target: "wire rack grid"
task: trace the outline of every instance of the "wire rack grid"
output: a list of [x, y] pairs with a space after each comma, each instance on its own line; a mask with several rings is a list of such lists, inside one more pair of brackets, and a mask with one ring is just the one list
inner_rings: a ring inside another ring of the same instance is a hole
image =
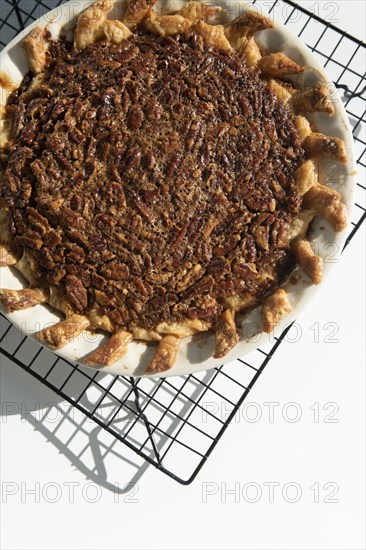
[[[0, 341], [2, 354], [55, 392], [63, 399], [150, 463], [180, 483], [188, 484], [193, 481], [225, 431], [263, 370], [287, 334], [289, 327], [271, 344], [229, 364], [209, 371], [188, 376], [159, 379], [136, 379], [106, 375], [66, 361], [40, 346], [17, 330], [2, 316]], [[366, 44], [336, 27], [337, 22], [329, 13], [326, 21], [319, 13], [310, 11], [289, 0], [264, 2], [266, 12], [274, 15], [275, 19], [291, 27], [320, 58], [340, 92], [352, 125], [359, 171], [364, 172], [366, 159], [365, 60]], [[64, 0], [1, 0], [0, 48], [4, 47], [17, 33], [49, 10], [62, 4]], [[351, 230], [346, 242], [347, 247], [366, 217], [366, 189], [364, 181], [358, 181]], [[262, 5], [255, 0], [253, 4]]]

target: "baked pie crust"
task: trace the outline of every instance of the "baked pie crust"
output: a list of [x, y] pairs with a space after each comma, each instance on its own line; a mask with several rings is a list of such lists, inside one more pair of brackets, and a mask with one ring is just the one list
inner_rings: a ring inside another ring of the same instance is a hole
[[221, 8], [190, 0], [177, 12], [161, 15], [153, 11], [154, 0], [128, 0], [122, 21], [107, 19], [115, 1], [100, 0], [79, 15], [71, 45], [63, 38], [54, 41], [46, 29], [36, 27], [22, 43], [31, 68], [19, 88], [10, 95], [2, 117], [0, 213], [0, 266], [14, 266], [29, 281], [29, 288], [21, 290], [0, 289], [0, 300], [8, 313], [46, 303], [64, 314], [64, 320], [38, 332], [38, 339], [57, 350], [88, 329], [109, 332], [109, 340], [84, 360], [86, 365], [107, 366], [123, 357], [131, 340], [157, 341], [157, 350], [145, 373], [154, 375], [172, 368], [182, 338], [213, 329], [216, 343], [215, 357], [224, 357], [239, 341], [235, 316], [261, 304], [262, 330], [269, 333], [292, 309], [284, 285], [297, 263], [314, 284], [321, 283], [323, 264], [306, 237], [314, 216], [324, 216], [338, 233], [347, 226], [346, 210], [337, 191], [318, 181], [317, 157], [326, 157], [345, 164], [347, 157], [343, 140], [314, 131], [305, 115], [308, 111], [335, 114], [325, 83], [301, 90], [287, 77], [305, 70], [282, 52], [265, 54], [256, 43], [254, 32], [273, 27], [270, 20], [251, 10], [226, 25], [209, 23]]

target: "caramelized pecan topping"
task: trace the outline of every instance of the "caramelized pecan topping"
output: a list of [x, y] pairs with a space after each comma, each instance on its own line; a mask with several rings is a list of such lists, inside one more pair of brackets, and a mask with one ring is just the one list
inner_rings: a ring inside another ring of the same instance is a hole
[[148, 329], [164, 321], [178, 321], [183, 318], [202, 319], [218, 324], [226, 298], [245, 292], [260, 301], [281, 283], [294, 261], [288, 245], [288, 227], [301, 208], [301, 198], [295, 184], [294, 173], [305, 157], [290, 109], [280, 102], [256, 69], [249, 66], [234, 50], [224, 51], [211, 47], [191, 31], [179, 36], [160, 37], [140, 32], [119, 44], [100, 41], [78, 50], [64, 40], [50, 41], [48, 63], [38, 85], [30, 89], [31, 78], [27, 74], [21, 86], [10, 99], [7, 107], [14, 121], [11, 139], [1, 159], [4, 176], [1, 188], [1, 199], [9, 213], [12, 244], [17, 255], [30, 248], [37, 263], [40, 283], [61, 286], [74, 312], [85, 315], [95, 305], [124, 331], [137, 324]]

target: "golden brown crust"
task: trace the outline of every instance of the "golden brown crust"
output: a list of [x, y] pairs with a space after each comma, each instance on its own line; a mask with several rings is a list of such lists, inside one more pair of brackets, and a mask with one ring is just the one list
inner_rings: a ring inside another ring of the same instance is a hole
[[313, 132], [303, 141], [303, 146], [307, 154], [311, 157], [323, 156], [329, 158], [345, 163], [347, 162], [347, 155], [344, 142], [340, 138], [327, 136], [317, 132]]
[[51, 286], [49, 289], [49, 298], [48, 302], [51, 306], [65, 314], [66, 318], [67, 317], [71, 316], [74, 312], [61, 289], [55, 286]]
[[311, 187], [317, 183], [317, 172], [316, 167], [313, 160], [309, 159], [298, 168], [295, 173], [295, 181], [297, 186], [299, 190], [300, 195], [303, 196]]
[[55, 324], [42, 330], [36, 334], [38, 339], [49, 346], [54, 349], [59, 349], [71, 342], [85, 330], [90, 324], [89, 319], [85, 316], [74, 314], [65, 320]]
[[131, 33], [127, 26], [121, 22], [116, 20], [107, 20], [103, 26], [103, 38], [115, 44], [120, 44], [129, 37]]
[[289, 244], [296, 238], [302, 235], [305, 235], [308, 229], [310, 224], [314, 217], [314, 211], [310, 210], [303, 210], [299, 215], [294, 221], [290, 228], [288, 237], [289, 237]]
[[284, 83], [278, 80], [273, 78], [268, 78], [268, 84], [270, 88], [275, 94], [278, 100], [282, 101], [284, 103], [288, 104], [293, 94], [296, 90], [289, 85], [284, 85]]
[[237, 331], [234, 312], [228, 309], [223, 312], [218, 322], [215, 327], [215, 350], [214, 357], [219, 358], [223, 357], [236, 345], [239, 340], [239, 336]]
[[157, 332], [162, 335], [169, 334], [177, 336], [183, 338], [205, 331], [209, 330], [211, 324], [198, 319], [186, 319], [180, 322], [172, 322], [168, 323], [166, 322], [159, 323], [156, 327]]
[[82, 12], [78, 18], [74, 35], [74, 42], [77, 49], [82, 49], [103, 37], [102, 27], [107, 18], [107, 16], [114, 4], [114, 0], [99, 0], [97, 2]]
[[74, 41], [76, 49], [82, 49], [99, 40], [105, 39], [117, 44], [128, 38], [131, 34], [129, 28], [121, 22], [116, 20], [107, 20], [108, 13], [110, 12], [116, 0], [99, 0], [83, 12], [82, 12], [78, 19], [74, 35]]
[[257, 304], [257, 300], [249, 293], [241, 293], [243, 294], [227, 297], [223, 299], [224, 304], [233, 311], [242, 313], [252, 308]]
[[95, 308], [90, 311], [89, 316], [90, 326], [89, 330], [95, 329], [99, 329], [107, 332], [112, 334], [116, 331], [116, 327], [112, 322], [109, 316], [105, 314], [101, 314], [100, 310], [97, 309], [99, 308]]
[[159, 342], [157, 350], [154, 357], [150, 363], [145, 371], [146, 374], [155, 374], [167, 371], [167, 370], [171, 369], [174, 364], [181, 339], [177, 336], [172, 335], [168, 335], [163, 337], [161, 341]]
[[148, 17], [144, 21], [144, 27], [150, 32], [157, 35], [163, 36], [167, 36], [184, 33], [187, 29], [191, 27], [192, 23], [187, 19], [179, 15], [158, 15], [153, 12], [151, 12]]
[[156, 330], [152, 329], [147, 329], [136, 325], [132, 327], [132, 331], [135, 339], [138, 340], [146, 341], [150, 342], [159, 341], [162, 339], [162, 335]]
[[305, 273], [311, 278], [312, 282], [316, 285], [320, 284], [322, 279], [323, 269], [323, 261], [321, 257], [315, 254], [310, 245], [309, 241], [305, 238], [301, 236], [295, 240], [291, 243], [294, 251], [296, 260]]
[[14, 266], [17, 262], [17, 258], [12, 254], [2, 245], [0, 245], [0, 267], [10, 266]]
[[30, 252], [24, 250], [22, 257], [16, 262], [15, 266], [22, 274], [32, 286], [37, 286], [38, 281], [37, 280], [37, 267], [36, 262], [34, 258]]
[[282, 52], [276, 52], [262, 57], [258, 64], [258, 66], [264, 74], [274, 77], [279, 78], [289, 75], [294, 74], [301, 74], [306, 68], [299, 65], [287, 56]]
[[285, 290], [281, 288], [277, 288], [272, 295], [268, 297], [263, 306], [262, 311], [262, 327], [264, 332], [270, 333], [275, 327], [286, 315], [292, 311], [292, 307]]
[[127, 5], [125, 13], [123, 19], [123, 23], [132, 31], [134, 31], [139, 23], [150, 14], [152, 9], [156, 2], [156, 0], [127, 0]]
[[238, 29], [236, 30], [243, 29], [241, 30], [249, 29], [252, 34], [258, 31], [273, 28], [274, 26], [271, 20], [267, 17], [253, 10], [247, 10], [243, 15], [238, 17], [231, 22], [228, 26], [235, 27]]
[[88, 365], [99, 366], [110, 366], [126, 354], [128, 347], [128, 343], [133, 340], [133, 335], [125, 331], [117, 331], [110, 337], [106, 343], [91, 354], [83, 362]]
[[309, 121], [303, 116], [300, 115], [295, 118], [295, 123], [296, 129], [302, 142], [303, 144], [305, 140], [305, 139], [312, 134], [312, 130]]
[[334, 114], [335, 110], [329, 95], [329, 91], [326, 85], [319, 82], [314, 88], [307, 88], [306, 90], [298, 91], [292, 95], [292, 104], [295, 110], [299, 111], [316, 112], [326, 112], [331, 116]]
[[46, 303], [48, 300], [48, 292], [41, 289], [24, 289], [18, 290], [4, 289], [0, 289], [0, 301], [3, 305], [6, 311], [10, 313], [16, 311], [29, 308], [39, 304]]
[[214, 47], [221, 50], [228, 51], [232, 50], [230, 43], [225, 35], [224, 27], [221, 25], [216, 25], [212, 26], [202, 21], [198, 21], [193, 27], [195, 32], [205, 40], [208, 43]]
[[47, 59], [48, 41], [46, 37], [46, 30], [40, 27], [37, 27], [31, 31], [31, 32], [25, 39], [22, 44], [22, 46], [27, 56], [30, 68], [35, 74], [41, 73], [46, 65]]
[[255, 32], [258, 31], [273, 27], [272, 21], [256, 12], [248, 10], [246, 13], [238, 17], [224, 27], [225, 34], [229, 41], [233, 49], [235, 49], [239, 54], [243, 54], [248, 45], [249, 41]]
[[179, 10], [176, 13], [189, 20], [193, 23], [195, 23], [200, 20], [206, 21], [221, 11], [221, 7], [217, 6], [214, 6], [199, 2], [195, 1], [189, 1]]
[[262, 56], [260, 52], [260, 50], [254, 38], [252, 37], [244, 49], [243, 56], [244, 56], [246, 61], [249, 66], [257, 66], [257, 65], [260, 60]]
[[345, 206], [341, 201], [341, 195], [335, 190], [323, 185], [318, 184], [310, 188], [308, 192], [304, 195], [303, 202], [305, 208], [310, 208], [327, 219], [331, 224], [336, 232], [339, 232], [343, 230], [347, 227], [347, 215]]

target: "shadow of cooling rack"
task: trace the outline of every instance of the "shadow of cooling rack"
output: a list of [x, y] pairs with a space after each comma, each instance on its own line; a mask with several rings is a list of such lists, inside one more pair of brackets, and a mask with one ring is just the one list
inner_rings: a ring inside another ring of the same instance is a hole
[[[180, 483], [185, 484], [192, 482], [218, 442], [261, 373], [285, 337], [290, 327], [273, 343], [223, 367], [189, 376], [155, 380], [114, 377], [67, 362], [23, 335], [1, 316], [1, 353], [54, 391], [60, 399], [71, 404], [62, 421], [73, 411], [80, 413], [82, 418], [88, 418], [114, 439], [124, 443], [147, 461]], [[318, 55], [340, 92], [353, 129], [360, 178], [364, 175], [366, 158], [365, 127], [365, 55], [366, 45], [336, 27], [336, 14], [328, 15], [328, 21], [288, 0], [268, 2], [253, 2], [258, 8], [273, 15], [276, 20], [287, 25]], [[1, 0], [1, 47], [5, 46], [20, 30], [49, 10], [64, 2], [55, 0]], [[360, 179], [357, 186], [352, 222], [352, 230], [347, 240], [347, 246], [365, 219], [366, 192], [365, 181]], [[225, 7], [232, 5], [239, 6], [234, 2], [226, 2]], [[55, 439], [55, 430], [47, 437]], [[74, 455], [74, 463], [79, 459]]]

